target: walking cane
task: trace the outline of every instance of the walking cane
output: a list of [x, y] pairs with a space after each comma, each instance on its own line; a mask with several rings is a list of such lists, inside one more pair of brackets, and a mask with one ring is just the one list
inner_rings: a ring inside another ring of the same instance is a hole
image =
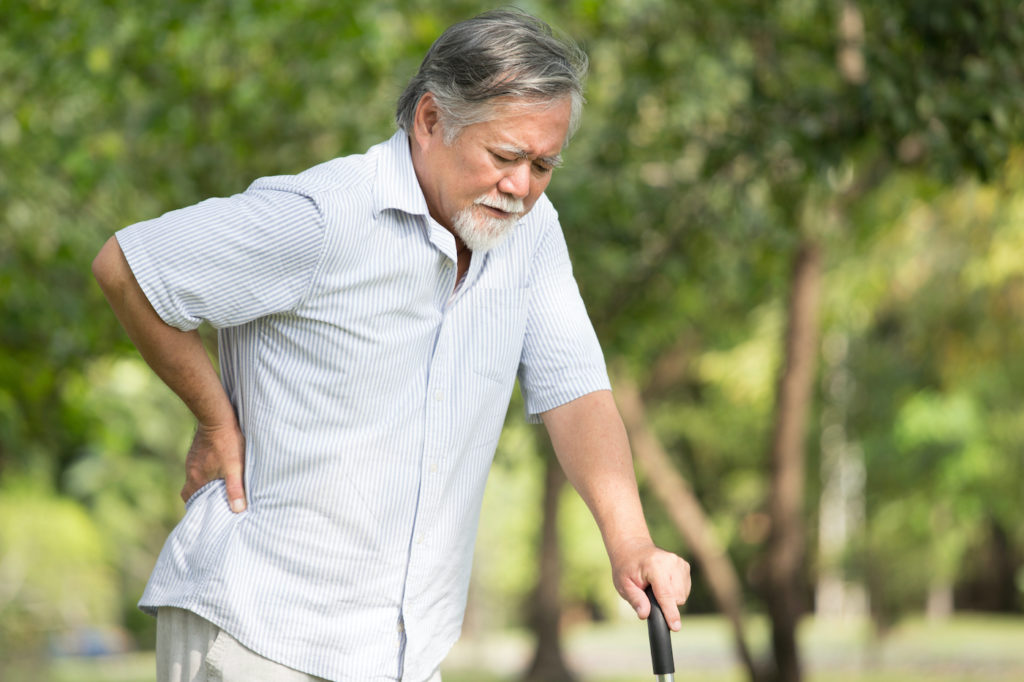
[[662, 611], [654, 596], [652, 587], [648, 586], [645, 591], [650, 601], [651, 611], [647, 620], [649, 635], [653, 669], [657, 682], [674, 682], [674, 662], [669, 627]]

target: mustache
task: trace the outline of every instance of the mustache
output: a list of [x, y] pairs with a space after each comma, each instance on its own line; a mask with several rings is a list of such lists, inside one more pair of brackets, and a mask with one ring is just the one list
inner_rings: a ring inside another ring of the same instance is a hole
[[484, 195], [477, 198], [473, 203], [494, 208], [507, 213], [518, 215], [522, 214], [524, 210], [524, 204], [522, 200], [504, 195], [499, 195], [495, 197]]

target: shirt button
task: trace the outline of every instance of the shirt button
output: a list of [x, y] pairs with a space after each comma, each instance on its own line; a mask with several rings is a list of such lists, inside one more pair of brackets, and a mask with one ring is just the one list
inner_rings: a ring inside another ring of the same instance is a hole
[[431, 473], [435, 473], [438, 471], [438, 467], [436, 463], [432, 463], [430, 466], [430, 471]]
[[405, 629], [403, 620], [399, 620], [397, 627], [398, 632], [400, 633], [404, 633]]
[[437, 390], [435, 393], [435, 400], [439, 402], [443, 401], [444, 397], [444, 392], [441, 390]]

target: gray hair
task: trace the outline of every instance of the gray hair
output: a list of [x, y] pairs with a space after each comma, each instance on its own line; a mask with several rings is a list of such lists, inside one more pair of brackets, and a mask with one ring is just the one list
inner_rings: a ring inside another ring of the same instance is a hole
[[399, 127], [411, 136], [417, 104], [426, 92], [432, 93], [439, 107], [445, 143], [450, 144], [466, 126], [493, 119], [496, 98], [512, 97], [527, 105], [549, 105], [568, 96], [571, 101], [570, 125], [567, 140], [578, 129], [583, 105], [583, 86], [588, 64], [587, 56], [571, 39], [559, 36], [544, 22], [515, 8], [487, 12], [449, 27], [431, 46], [418, 71], [398, 100], [396, 120]]

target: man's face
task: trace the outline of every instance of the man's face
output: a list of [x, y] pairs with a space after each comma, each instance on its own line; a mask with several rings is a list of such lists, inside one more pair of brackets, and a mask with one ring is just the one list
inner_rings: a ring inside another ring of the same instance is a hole
[[566, 98], [549, 104], [498, 104], [492, 120], [465, 127], [450, 145], [443, 144], [443, 125], [437, 125], [427, 140], [418, 137], [424, 165], [420, 178], [432, 217], [462, 239], [471, 250], [485, 251], [498, 243], [512, 226], [531, 209], [550, 181], [553, 168], [560, 163], [560, 153], [568, 131], [571, 101]]

